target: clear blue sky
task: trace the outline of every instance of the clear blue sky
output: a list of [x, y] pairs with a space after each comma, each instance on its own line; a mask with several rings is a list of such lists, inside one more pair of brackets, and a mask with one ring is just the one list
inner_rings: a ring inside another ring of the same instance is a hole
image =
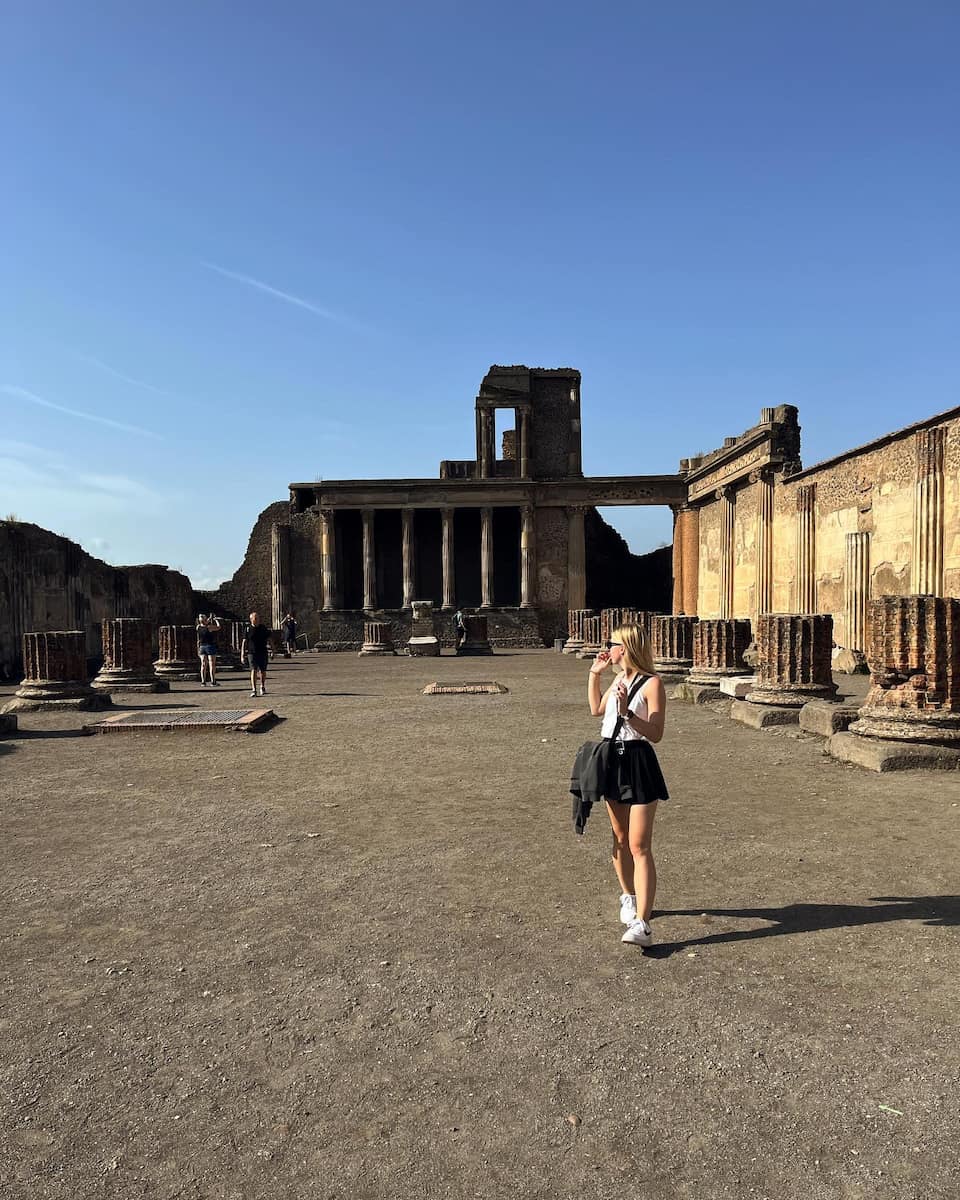
[[[488, 364], [572, 365], [583, 371], [584, 467], [588, 474], [661, 472], [755, 423], [761, 405], [798, 404], [806, 464], [959, 403], [960, 7], [951, 2], [649, 3], [313, 3], [7, 2], [0, 59], [5, 186], [0, 191], [0, 509], [62, 532], [114, 563], [161, 561], [185, 569], [199, 587], [229, 576], [240, 562], [256, 514], [297, 479], [436, 475], [440, 458], [473, 457], [473, 398]], [[620, 509], [614, 522], [638, 551], [670, 538], [669, 511]]]

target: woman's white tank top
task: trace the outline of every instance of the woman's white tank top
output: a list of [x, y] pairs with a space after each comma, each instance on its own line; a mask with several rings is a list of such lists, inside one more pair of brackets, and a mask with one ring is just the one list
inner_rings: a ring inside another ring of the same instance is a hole
[[[601, 738], [607, 738], [612, 737], [617, 721], [617, 709], [616, 690], [613, 686], [607, 699], [600, 734]], [[648, 720], [648, 707], [644, 693], [648, 683], [644, 683], [640, 688], [629, 704], [629, 711], [644, 720]], [[624, 742], [632, 740], [647, 740], [624, 722], [617, 737]], [[636, 680], [635, 676], [628, 686], [628, 690]]]

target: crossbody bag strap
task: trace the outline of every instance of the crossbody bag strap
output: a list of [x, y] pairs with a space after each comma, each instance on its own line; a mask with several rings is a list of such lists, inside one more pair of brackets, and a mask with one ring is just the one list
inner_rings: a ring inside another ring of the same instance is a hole
[[[630, 705], [641, 687], [652, 677], [647, 675], [637, 679], [631, 687], [628, 693], [628, 701], [627, 705], [628, 711]], [[615, 742], [618, 737], [624, 721], [625, 717], [618, 714], [618, 718], [611, 736], [611, 740]]]

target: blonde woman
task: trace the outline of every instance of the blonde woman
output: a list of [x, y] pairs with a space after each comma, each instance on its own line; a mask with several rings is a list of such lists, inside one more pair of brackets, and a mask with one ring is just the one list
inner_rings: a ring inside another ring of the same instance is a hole
[[[627, 926], [621, 941], [646, 947], [652, 944], [653, 936], [650, 924], [657, 880], [652, 848], [653, 825], [658, 802], [669, 795], [653, 746], [663, 738], [666, 698], [662, 682], [655, 672], [650, 644], [643, 627], [632, 624], [617, 628], [591, 665], [588, 686], [588, 699], [592, 716], [602, 716], [601, 738], [615, 738], [604, 792], [613, 833], [613, 865], [621, 887], [620, 921]], [[611, 666], [618, 675], [601, 696], [600, 676]]]

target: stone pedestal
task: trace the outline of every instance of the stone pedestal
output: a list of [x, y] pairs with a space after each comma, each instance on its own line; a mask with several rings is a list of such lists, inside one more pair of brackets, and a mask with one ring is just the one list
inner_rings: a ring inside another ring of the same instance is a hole
[[564, 647], [564, 654], [577, 654], [584, 648], [584, 620], [593, 615], [593, 610], [583, 609], [570, 609], [568, 613], [568, 637]]
[[412, 614], [411, 635], [407, 645], [407, 653], [412, 656], [428, 656], [432, 657], [440, 655], [440, 645], [434, 625], [434, 613], [432, 601], [411, 601]]
[[95, 690], [107, 692], [157, 693], [170, 691], [169, 683], [157, 677], [153, 664], [153, 625], [149, 620], [138, 618], [113, 618], [102, 621], [103, 666], [91, 685]]
[[601, 615], [586, 617], [583, 623], [583, 645], [576, 658], [582, 659], [595, 657], [602, 647], [601, 634]]
[[742, 656], [751, 643], [751, 626], [749, 620], [734, 619], [698, 620], [693, 633], [693, 663], [688, 678], [690, 684], [718, 687], [721, 679], [746, 674], [747, 668]]
[[357, 656], [395, 656], [396, 652], [392, 637], [392, 630], [389, 622], [372, 621], [364, 623], [364, 642]]
[[663, 615], [653, 617], [653, 647], [656, 668], [659, 674], [677, 678], [685, 675], [692, 665], [693, 659], [693, 644], [694, 630], [699, 618], [692, 616]]
[[757, 621], [757, 640], [759, 659], [757, 669], [757, 685], [747, 696], [747, 703], [799, 710], [806, 702], [817, 699], [832, 699], [837, 691], [831, 672], [831, 657], [833, 636], [833, 617], [826, 614], [762, 614]]
[[465, 615], [465, 637], [457, 651], [457, 656], [467, 656], [488, 655], [492, 654], [493, 650], [488, 637], [488, 626], [487, 617], [483, 615]]
[[110, 697], [94, 691], [89, 682], [86, 667], [86, 637], [82, 630], [23, 634], [23, 653], [25, 676], [13, 699], [4, 706], [3, 713], [23, 711], [54, 711], [62, 709], [93, 710], [111, 707]]
[[159, 628], [159, 658], [154, 665], [156, 673], [161, 679], [181, 681], [199, 681], [199, 665], [196, 629], [194, 625], [166, 625]]
[[850, 726], [850, 732], [859, 736], [898, 742], [921, 742], [960, 749], [960, 599], [925, 596], [885, 597], [870, 602], [870, 645], [868, 653], [871, 670], [871, 686], [857, 721]]

